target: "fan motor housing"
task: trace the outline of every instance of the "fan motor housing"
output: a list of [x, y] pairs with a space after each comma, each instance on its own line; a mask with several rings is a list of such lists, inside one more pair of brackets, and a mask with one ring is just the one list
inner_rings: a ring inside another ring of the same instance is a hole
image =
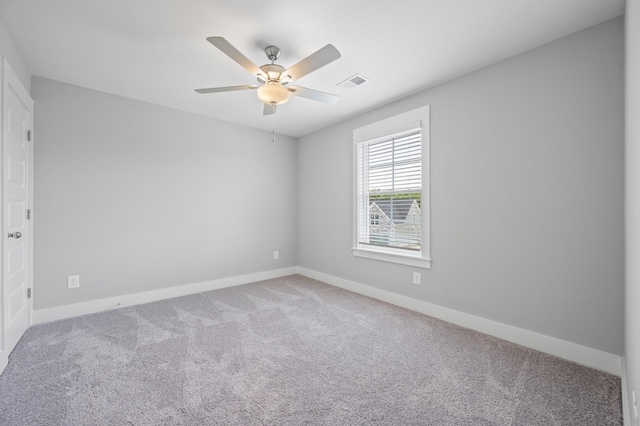
[[272, 81], [279, 82], [284, 85], [289, 82], [284, 82], [280, 81], [282, 74], [285, 70], [285, 68], [279, 65], [275, 64], [265, 64], [259, 68], [268, 76], [268, 80], [264, 80], [263, 76], [258, 76], [258, 80], [262, 85], [267, 81]]

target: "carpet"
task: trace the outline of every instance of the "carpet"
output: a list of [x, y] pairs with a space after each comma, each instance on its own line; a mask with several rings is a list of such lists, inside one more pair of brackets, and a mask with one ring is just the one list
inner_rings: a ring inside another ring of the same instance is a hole
[[23, 335], [0, 379], [0, 425], [554, 425], [622, 425], [620, 381], [617, 377], [297, 275], [275, 279], [33, 326]]

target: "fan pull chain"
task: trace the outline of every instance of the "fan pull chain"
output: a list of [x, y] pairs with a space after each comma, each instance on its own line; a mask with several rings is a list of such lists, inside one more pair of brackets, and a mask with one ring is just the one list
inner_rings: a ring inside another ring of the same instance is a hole
[[272, 116], [272, 143], [275, 143], [275, 105], [271, 107], [274, 109]]

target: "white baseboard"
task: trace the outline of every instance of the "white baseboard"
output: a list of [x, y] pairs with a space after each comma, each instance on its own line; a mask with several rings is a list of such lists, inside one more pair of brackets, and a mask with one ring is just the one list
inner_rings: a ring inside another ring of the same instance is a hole
[[183, 285], [115, 297], [101, 299], [33, 311], [33, 324], [39, 324], [103, 311], [111, 309], [141, 304], [213, 290], [291, 275], [296, 273], [296, 267], [291, 267], [280, 269], [219, 279], [203, 282]]
[[622, 357], [609, 353], [545, 335], [473, 315], [451, 309], [348, 280], [302, 267], [296, 267], [297, 273], [347, 290], [380, 300], [411, 310], [425, 314], [457, 325], [474, 330], [514, 343], [552, 355], [621, 377], [622, 373]]
[[[338, 277], [301, 267], [291, 267], [281, 269], [220, 279], [150, 291], [37, 310], [33, 310], [33, 325], [112, 309], [146, 303], [270, 279], [298, 273], [344, 289], [380, 300], [499, 338], [615, 375], [624, 378], [624, 359], [620, 356], [491, 320], [415, 299]], [[0, 354], [0, 372], [6, 367], [7, 360]]]
[[1, 353], [0, 351], [0, 374], [2, 374], [8, 364], [8, 354], [6, 354], [6, 351], [2, 351]]

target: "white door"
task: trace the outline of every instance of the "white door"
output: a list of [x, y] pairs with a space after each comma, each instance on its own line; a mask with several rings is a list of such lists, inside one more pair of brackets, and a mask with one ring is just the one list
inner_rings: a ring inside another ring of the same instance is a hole
[[30, 135], [33, 102], [28, 93], [6, 61], [3, 60], [3, 116], [2, 171], [3, 241], [3, 321], [4, 337], [3, 352], [8, 355], [13, 349], [29, 325], [30, 319], [30, 309], [28, 298], [30, 267], [29, 227], [26, 218], [29, 201], [30, 145], [27, 140]]

